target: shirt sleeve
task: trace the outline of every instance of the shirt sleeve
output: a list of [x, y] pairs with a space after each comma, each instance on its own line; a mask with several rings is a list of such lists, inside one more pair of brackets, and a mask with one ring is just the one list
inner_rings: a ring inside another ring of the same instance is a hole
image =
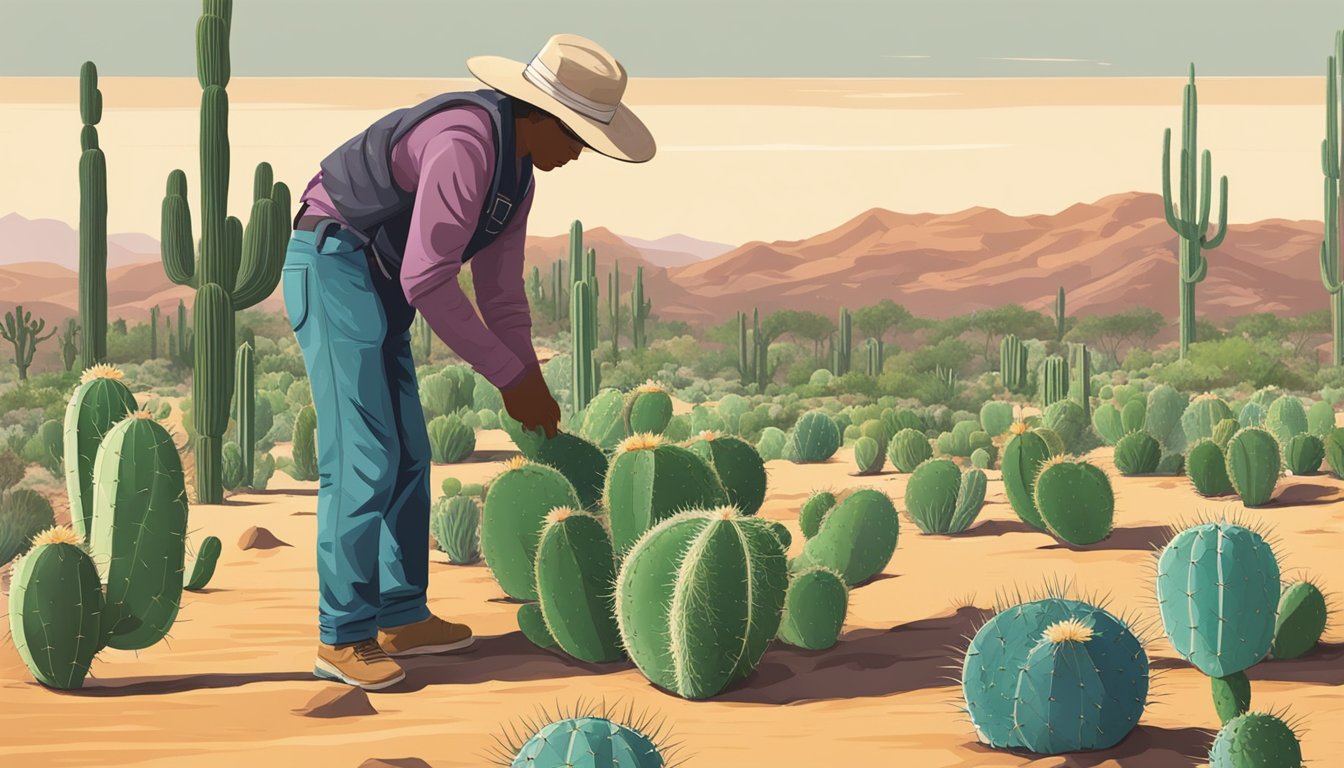
[[527, 369], [538, 363], [532, 339], [532, 316], [525, 284], [525, 256], [526, 222], [532, 203], [533, 194], [530, 188], [503, 232], [472, 258], [470, 265], [477, 304], [485, 324], [512, 352]]
[[446, 345], [497, 388], [504, 389], [520, 380], [527, 369], [512, 349], [484, 323], [458, 283], [463, 254], [474, 232], [493, 173], [494, 158], [490, 138], [466, 128], [444, 130], [426, 145], [422, 158], [416, 201], [401, 270], [402, 292]]

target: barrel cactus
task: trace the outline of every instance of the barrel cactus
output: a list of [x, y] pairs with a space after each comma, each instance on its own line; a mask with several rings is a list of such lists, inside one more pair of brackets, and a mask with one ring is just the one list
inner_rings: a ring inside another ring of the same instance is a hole
[[1097, 543], [1111, 534], [1114, 515], [1114, 496], [1110, 480], [1101, 469], [1085, 461], [1071, 462], [1061, 457], [1054, 457], [1043, 464], [1033, 489], [1035, 506], [1050, 532], [1068, 543], [1081, 546]]
[[1313, 404], [1307, 411], [1308, 432], [1323, 438], [1335, 428], [1335, 412], [1334, 405], [1327, 400], [1320, 400]]
[[782, 547], [765, 520], [739, 514], [729, 506], [707, 510], [689, 510], [661, 522], [644, 534], [626, 555], [616, 581], [617, 620], [622, 643], [640, 671], [653, 683], [686, 699], [706, 699], [753, 672], [779, 628], [788, 585], [788, 568]]
[[1209, 754], [1210, 768], [1300, 768], [1303, 764], [1300, 743], [1292, 728], [1279, 717], [1269, 713], [1249, 712], [1225, 723], [1217, 735]]
[[962, 686], [968, 712], [980, 741], [997, 748], [1016, 748], [1046, 754], [1109, 748], [1125, 737], [1137, 724], [1146, 703], [1149, 680], [1148, 658], [1141, 643], [1127, 625], [1103, 609], [1078, 601], [1052, 597], [1014, 606], [997, 614], [978, 631], [966, 650], [962, 671]]
[[1283, 446], [1283, 459], [1288, 471], [1297, 476], [1314, 474], [1318, 471], [1325, 457], [1325, 448], [1321, 438], [1314, 434], [1306, 433], [1299, 433], [1290, 438]]
[[584, 508], [592, 510], [598, 508], [601, 503], [608, 463], [607, 457], [598, 446], [576, 435], [561, 431], [537, 444], [530, 458], [535, 461], [552, 467], [566, 477], [574, 487]]
[[1239, 431], [1229, 442], [1225, 451], [1228, 475], [1243, 504], [1249, 507], [1262, 506], [1270, 501], [1279, 479], [1281, 468], [1280, 444], [1267, 430], [1251, 427]]
[[856, 466], [860, 475], [872, 475], [880, 473], [885, 463], [885, 457], [880, 443], [871, 437], [864, 436], [856, 439], [853, 450]]
[[730, 503], [744, 514], [755, 514], [763, 503], [766, 490], [766, 475], [763, 461], [754, 447], [740, 438], [711, 431], [704, 431], [687, 443], [686, 447], [706, 461], [718, 475]]
[[429, 422], [427, 429], [430, 445], [432, 462], [439, 464], [450, 464], [462, 462], [475, 450], [475, 433], [463, 420], [464, 410], [444, 416], [437, 416]]
[[904, 499], [909, 516], [924, 533], [938, 534], [959, 533], [969, 528], [979, 514], [985, 498], [987, 481], [983, 471], [975, 469], [964, 472], [948, 459], [930, 459], [915, 470], [907, 485]]
[[1231, 409], [1223, 400], [1212, 394], [1206, 394], [1194, 398], [1181, 417], [1181, 425], [1188, 444], [1200, 439], [1212, 437], [1213, 429], [1223, 419], [1236, 418]]
[[1047, 407], [1042, 414], [1041, 423], [1044, 428], [1052, 430], [1060, 436], [1067, 450], [1076, 450], [1085, 431], [1089, 424], [1089, 420], [1085, 411], [1079, 403], [1072, 400], [1059, 400]]
[[1337, 478], [1344, 479], [1344, 428], [1335, 428], [1324, 438], [1325, 452], [1325, 459], [1333, 475]]
[[112, 427], [137, 408], [134, 396], [123, 382], [123, 373], [113, 366], [100, 364], [86, 370], [67, 405], [64, 420], [64, 437], [63, 441], [65, 478], [71, 506], [71, 522], [74, 530], [85, 542], [89, 540], [93, 510], [93, 467], [99, 445]]
[[440, 497], [433, 506], [430, 518], [431, 532], [438, 549], [447, 554], [449, 563], [456, 565], [472, 565], [480, 560], [480, 526], [481, 518], [480, 509], [475, 498], [467, 496]]
[[40, 684], [57, 689], [80, 689], [105, 634], [100, 630], [103, 599], [98, 572], [82, 538], [69, 528], [53, 526], [34, 537], [31, 549], [15, 563], [9, 600], [9, 620], [12, 639], [25, 665]]
[[830, 491], [823, 490], [813, 492], [801, 507], [799, 515], [799, 524], [804, 537], [809, 539], [815, 536], [820, 529], [826, 515], [837, 505], [837, 497]]
[[521, 632], [527, 640], [540, 648], [547, 649], [559, 648], [557, 643], [550, 633], [538, 602], [526, 602], [519, 606], [516, 617]]
[[1034, 484], [1042, 466], [1051, 456], [1047, 443], [1040, 435], [1029, 430], [1024, 422], [1016, 422], [1010, 430], [1013, 436], [1005, 446], [1000, 462], [1006, 495], [1012, 508], [1022, 520], [1035, 528], [1045, 530], [1045, 525], [1035, 504], [1034, 495]]
[[823, 650], [834, 646], [838, 639], [846, 617], [848, 604], [848, 587], [840, 574], [821, 566], [815, 566], [791, 575], [779, 630], [778, 638], [789, 645], [810, 650]]
[[1165, 633], [1178, 653], [1210, 677], [1225, 677], [1245, 670], [1262, 660], [1271, 648], [1279, 599], [1279, 566], [1270, 545], [1257, 533], [1241, 526], [1223, 522], [1211, 522], [1188, 527], [1171, 540], [1159, 555], [1156, 584], [1158, 603]]
[[841, 433], [835, 422], [824, 411], [814, 410], [801, 415], [790, 434], [785, 449], [785, 458], [796, 463], [815, 463], [827, 461], [837, 451], [841, 444]]
[[552, 510], [547, 516], [537, 552], [536, 565], [537, 588], [541, 609], [550, 635], [562, 650], [580, 660], [592, 663], [617, 661], [624, 656], [616, 623], [614, 597], [610, 589], [615, 580], [615, 562], [610, 535], [600, 520], [593, 516], [563, 507]]
[[555, 508], [577, 508], [581, 504], [572, 484], [554, 468], [529, 461], [522, 457], [513, 457], [505, 463], [504, 470], [491, 481], [485, 496], [480, 533], [482, 553], [496, 580], [507, 595], [520, 600], [536, 600], [535, 558], [541, 532], [547, 515]]
[[1195, 490], [1199, 495], [1207, 497], [1226, 495], [1234, 491], [1232, 484], [1227, 472], [1226, 458], [1223, 449], [1211, 439], [1201, 439], [1191, 447], [1185, 463], [1185, 471]]
[[1146, 403], [1141, 397], [1126, 401], [1121, 410], [1121, 426], [1124, 434], [1146, 429]]
[[1150, 474], [1156, 471], [1161, 455], [1160, 445], [1157, 440], [1146, 432], [1138, 431], [1124, 436], [1116, 446], [1114, 457], [1115, 467], [1125, 476]]
[[840, 573], [850, 587], [866, 582], [885, 568], [894, 553], [899, 534], [899, 517], [890, 499], [883, 493], [870, 489], [860, 489], [853, 492], [827, 513], [816, 535], [808, 539], [803, 551], [790, 565], [795, 572], [817, 565], [825, 566]]
[[1228, 443], [1231, 439], [1242, 427], [1240, 423], [1234, 419], [1223, 419], [1214, 426], [1211, 438], [1219, 447], [1225, 449]]
[[1265, 418], [1264, 427], [1278, 439], [1280, 443], [1286, 445], [1294, 436], [1308, 432], [1307, 412], [1299, 398], [1289, 395], [1284, 395], [1277, 398], [1270, 404]]
[[1267, 415], [1267, 407], [1255, 401], [1251, 401], [1244, 404], [1239, 411], [1236, 419], [1241, 427], [1263, 426]]
[[907, 427], [897, 432], [889, 441], [887, 455], [898, 472], [909, 473], [934, 454], [928, 438], [925, 434], [915, 429]]
[[1300, 657], [1315, 648], [1325, 630], [1328, 618], [1328, 610], [1324, 596], [1319, 588], [1310, 582], [1300, 581], [1286, 587], [1280, 597], [1271, 651], [1275, 659], [1290, 659]]
[[623, 419], [625, 434], [648, 433], [663, 433], [672, 417], [673, 406], [670, 395], [659, 385], [651, 381], [636, 388], [625, 397], [623, 412]]
[[1167, 385], [1159, 385], [1148, 393], [1146, 410], [1145, 429], [1162, 443], [1165, 453], [1183, 453], [1190, 442], [1186, 438], [1181, 421], [1189, 403], [1188, 397]]
[[[613, 389], [604, 389], [589, 402], [585, 409], [580, 435], [605, 451], [612, 451], [627, 436], [624, 419], [625, 405], [625, 396], [620, 391]], [[664, 421], [663, 428], [667, 427]]]
[[663, 768], [667, 764], [654, 739], [634, 726], [618, 723], [604, 717], [583, 716], [567, 718], [545, 725], [520, 745], [509, 744], [501, 756], [500, 764], [512, 768]]
[[719, 506], [729, 503], [729, 497], [718, 475], [708, 462], [689, 449], [667, 442], [661, 436], [640, 434], [630, 437], [621, 444], [611, 461], [604, 491], [604, 505], [608, 511], [615, 553], [620, 557], [647, 531], [662, 521], [684, 510]]
[[204, 590], [214, 575], [222, 549], [222, 542], [218, 537], [213, 535], [205, 538], [197, 551], [195, 560], [191, 571], [184, 585], [185, 590], [194, 592]]

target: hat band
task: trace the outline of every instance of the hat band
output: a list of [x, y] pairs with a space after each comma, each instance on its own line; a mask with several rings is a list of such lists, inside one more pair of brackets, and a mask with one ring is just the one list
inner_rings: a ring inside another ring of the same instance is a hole
[[594, 101], [575, 92], [559, 80], [558, 76], [535, 56], [524, 69], [522, 73], [525, 79], [544, 93], [580, 114], [605, 124], [610, 123], [617, 111], [619, 105], [609, 105]]

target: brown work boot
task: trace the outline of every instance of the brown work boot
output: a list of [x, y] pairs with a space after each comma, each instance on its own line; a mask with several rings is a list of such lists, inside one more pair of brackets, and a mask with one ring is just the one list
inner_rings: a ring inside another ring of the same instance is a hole
[[397, 657], [465, 650], [475, 643], [471, 627], [447, 621], [432, 615], [423, 621], [380, 630], [378, 639], [381, 646], [390, 656]]
[[338, 681], [368, 690], [376, 690], [388, 687], [404, 679], [405, 674], [400, 665], [390, 658], [376, 640], [370, 639], [355, 643], [332, 646], [320, 642], [313, 673], [316, 677]]

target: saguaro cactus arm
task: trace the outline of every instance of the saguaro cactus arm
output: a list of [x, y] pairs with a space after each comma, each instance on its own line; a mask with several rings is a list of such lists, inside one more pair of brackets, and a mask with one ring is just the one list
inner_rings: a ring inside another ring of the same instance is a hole
[[187, 201], [187, 185], [185, 173], [178, 169], [171, 172], [167, 181], [167, 188], [161, 211], [161, 260], [166, 274], [174, 284], [196, 287], [195, 274], [195, 253], [190, 206]]

